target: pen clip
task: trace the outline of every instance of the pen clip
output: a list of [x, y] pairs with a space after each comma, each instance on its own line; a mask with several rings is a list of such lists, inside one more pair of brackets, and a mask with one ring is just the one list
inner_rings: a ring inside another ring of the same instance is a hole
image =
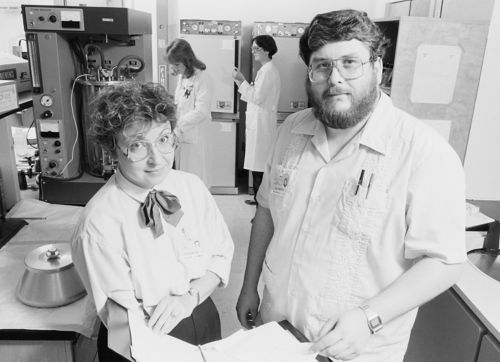
[[371, 186], [372, 185], [375, 174], [373, 173], [371, 173], [367, 187], [366, 193], [365, 195], [365, 199], [369, 198], [368, 197], [368, 196]]

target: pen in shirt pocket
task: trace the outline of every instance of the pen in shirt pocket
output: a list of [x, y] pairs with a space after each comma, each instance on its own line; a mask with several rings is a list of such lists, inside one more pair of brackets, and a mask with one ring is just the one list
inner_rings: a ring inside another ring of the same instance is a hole
[[363, 185], [363, 181], [365, 172], [365, 169], [362, 169], [358, 181], [355, 191], [355, 195], [357, 195], [359, 190], [359, 187]]
[[366, 192], [365, 199], [367, 199], [373, 182], [375, 175], [374, 173], [371, 173], [368, 184]]

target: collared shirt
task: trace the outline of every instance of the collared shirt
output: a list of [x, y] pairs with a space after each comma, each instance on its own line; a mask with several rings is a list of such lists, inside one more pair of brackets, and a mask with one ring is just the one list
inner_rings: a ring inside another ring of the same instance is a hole
[[[259, 204], [270, 209], [274, 224], [274, 234], [267, 251], [263, 271], [265, 287], [261, 310], [264, 321], [287, 319], [312, 340], [316, 339], [320, 329], [326, 320], [358, 305], [377, 294], [399, 277], [422, 257], [435, 258], [445, 263], [462, 263], [465, 259], [465, 191], [463, 170], [458, 156], [442, 137], [417, 119], [394, 107], [388, 96], [382, 94], [380, 101], [361, 132], [331, 160], [324, 126], [309, 109], [291, 115], [280, 128], [272, 156], [268, 161], [263, 181], [257, 197]], [[416, 314], [414, 310], [386, 324], [381, 332], [372, 338], [365, 354], [355, 361], [389, 361], [402, 359]]]
[[154, 306], [166, 295], [182, 295], [188, 292], [190, 280], [203, 276], [208, 270], [220, 277], [222, 286], [227, 285], [234, 246], [230, 234], [213, 198], [198, 177], [181, 171], [171, 170], [163, 182], [153, 188], [168, 191], [178, 197], [184, 213], [178, 225], [174, 226], [163, 221], [165, 233], [155, 239], [152, 230], [140, 220], [140, 207], [149, 191], [132, 184], [119, 172], [110, 178], [85, 207], [82, 217], [72, 239], [72, 254], [74, 262], [87, 290], [91, 294], [100, 317], [106, 324], [107, 316], [105, 304], [108, 297], [129, 309], [149, 308]]

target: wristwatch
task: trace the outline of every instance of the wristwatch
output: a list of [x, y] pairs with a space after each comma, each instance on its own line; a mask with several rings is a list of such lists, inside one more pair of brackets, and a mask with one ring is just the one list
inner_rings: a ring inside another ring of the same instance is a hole
[[200, 303], [200, 295], [198, 289], [191, 287], [188, 292], [188, 294], [195, 297], [196, 299], [196, 308]]
[[366, 304], [364, 304], [359, 306], [359, 307], [364, 313], [367, 319], [368, 326], [372, 334], [374, 334], [380, 331], [383, 327], [383, 323], [381, 318], [377, 313], [370, 309], [370, 307]]

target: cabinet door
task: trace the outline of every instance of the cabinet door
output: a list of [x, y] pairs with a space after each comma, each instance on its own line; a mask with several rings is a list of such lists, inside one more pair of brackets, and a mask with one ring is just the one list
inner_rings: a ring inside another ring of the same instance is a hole
[[492, 335], [488, 334], [483, 337], [478, 358], [477, 362], [483, 362], [500, 361], [500, 342], [495, 339]]
[[490, 21], [495, 0], [482, 0], [478, 1], [468, 0], [442, 0], [441, 14], [441, 18], [450, 20], [469, 21]]
[[386, 3], [385, 16], [387, 18], [389, 18], [401, 16], [406, 16], [410, 15], [410, 12], [411, 0], [402, 0], [404, 1], [399, 1], [391, 3]]
[[418, 313], [414, 327], [412, 331], [407, 352], [404, 361], [409, 362], [420, 362], [424, 361], [431, 362], [474, 362], [482, 337], [485, 332], [484, 327], [454, 292], [450, 289], [421, 307]]

